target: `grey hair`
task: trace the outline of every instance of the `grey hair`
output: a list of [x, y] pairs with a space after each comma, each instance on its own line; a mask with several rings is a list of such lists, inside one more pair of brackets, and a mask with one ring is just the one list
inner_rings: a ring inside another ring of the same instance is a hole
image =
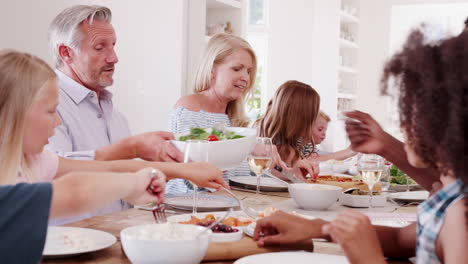
[[77, 5], [66, 9], [57, 15], [51, 23], [48, 30], [49, 49], [52, 56], [55, 67], [60, 67], [62, 63], [60, 58], [58, 49], [61, 44], [72, 48], [77, 52], [79, 52], [80, 43], [82, 39], [82, 34], [78, 27], [82, 22], [87, 21], [92, 24], [94, 19], [111, 23], [112, 14], [109, 8], [102, 6], [92, 5], [94, 6], [82, 5]]

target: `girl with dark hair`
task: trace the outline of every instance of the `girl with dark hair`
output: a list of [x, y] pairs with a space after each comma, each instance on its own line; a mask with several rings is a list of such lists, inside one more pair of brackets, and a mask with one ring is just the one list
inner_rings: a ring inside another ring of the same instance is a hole
[[[423, 32], [427, 29], [423, 24], [423, 29], [412, 31], [402, 51], [393, 56], [385, 66], [382, 81], [382, 93], [387, 94], [390, 79], [398, 88], [401, 128], [405, 137], [405, 149], [410, 165], [421, 168], [432, 168], [438, 172], [443, 187], [418, 207], [418, 222], [402, 228], [372, 226], [368, 217], [360, 212], [350, 210], [343, 213], [330, 223], [322, 220], [301, 220], [282, 213], [257, 221], [255, 236], [259, 245], [290, 243], [316, 237], [323, 237], [338, 242], [345, 252], [351, 263], [385, 263], [385, 257], [408, 258], [416, 255], [416, 263], [468, 263], [468, 197], [468, 177], [464, 167], [468, 162], [468, 149], [465, 125], [468, 115], [467, 91], [468, 87], [468, 31], [463, 31], [460, 35], [433, 43], [427, 40]], [[264, 233], [264, 237], [259, 236], [260, 231]]]

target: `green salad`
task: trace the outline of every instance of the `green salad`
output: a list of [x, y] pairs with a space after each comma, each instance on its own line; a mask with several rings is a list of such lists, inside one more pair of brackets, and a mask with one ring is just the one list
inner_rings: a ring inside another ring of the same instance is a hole
[[390, 174], [391, 178], [390, 183], [393, 184], [398, 184], [402, 185], [411, 184], [416, 184], [416, 182], [411, 178], [394, 165], [393, 164], [390, 168]]
[[178, 137], [180, 141], [195, 140], [202, 140], [215, 141], [226, 140], [242, 138], [245, 136], [235, 134], [235, 132], [229, 131], [222, 131], [215, 128], [212, 128], [211, 132], [209, 132], [202, 128], [191, 128], [190, 130], [190, 134]]

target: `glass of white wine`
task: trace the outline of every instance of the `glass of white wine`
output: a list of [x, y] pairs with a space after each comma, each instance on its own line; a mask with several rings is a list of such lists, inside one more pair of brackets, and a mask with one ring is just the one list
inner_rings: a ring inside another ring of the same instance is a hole
[[384, 159], [376, 154], [360, 154], [358, 157], [357, 168], [361, 176], [363, 181], [368, 185], [369, 191], [369, 208], [371, 209], [373, 208], [372, 204], [372, 200], [373, 188], [375, 184], [379, 182], [383, 172], [384, 168]]
[[248, 157], [248, 163], [251, 170], [255, 173], [257, 178], [256, 191], [257, 196], [260, 192], [260, 180], [262, 175], [270, 166], [272, 162], [273, 153], [273, 149], [272, 142], [271, 138], [261, 137], [257, 137], [256, 142], [250, 153]]
[[[209, 142], [206, 140], [187, 140], [185, 145], [184, 158], [184, 163], [195, 162], [207, 162], [209, 161], [208, 157], [209, 153], [208, 154]], [[191, 182], [193, 189], [193, 206], [192, 215], [196, 215], [197, 211], [198, 199], [198, 186]]]

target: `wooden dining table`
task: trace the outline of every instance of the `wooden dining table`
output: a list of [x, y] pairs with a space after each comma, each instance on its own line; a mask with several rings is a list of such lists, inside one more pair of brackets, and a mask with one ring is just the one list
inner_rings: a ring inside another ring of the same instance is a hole
[[[124, 254], [120, 240], [120, 231], [125, 228], [136, 225], [154, 223], [153, 214], [149, 211], [133, 208], [132, 209], [94, 217], [65, 225], [65, 226], [87, 228], [99, 230], [107, 232], [113, 235], [117, 238], [117, 243], [108, 248], [93, 252], [70, 257], [49, 259], [43, 259], [41, 263], [54, 264], [77, 263], [110, 264], [123, 263], [130, 263], [129, 259]], [[273, 204], [290, 199], [288, 193], [275, 192], [271, 193], [265, 192], [258, 196], [254, 192], [250, 191], [233, 190], [237, 197], [246, 203], [254, 199], [256, 203]], [[339, 255], [344, 255], [343, 250], [336, 243], [321, 241], [314, 241], [314, 252], [326, 254]], [[416, 206], [407, 206], [394, 209], [396, 213], [416, 213]], [[232, 264], [236, 260], [225, 260], [221, 261], [202, 262], [202, 263], [221, 264]], [[408, 260], [397, 260], [391, 259], [387, 262], [396, 264], [405, 263], [412, 263]], [[226, 192], [219, 191], [215, 195], [229, 196]], [[183, 214], [191, 213], [187, 211], [174, 210]]]

